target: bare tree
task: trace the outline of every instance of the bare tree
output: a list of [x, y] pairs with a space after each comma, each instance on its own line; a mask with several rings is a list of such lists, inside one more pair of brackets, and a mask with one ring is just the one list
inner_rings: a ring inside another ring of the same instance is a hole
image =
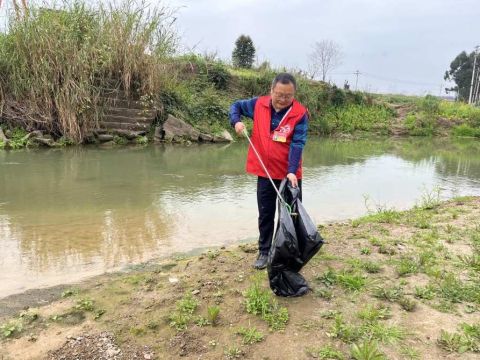
[[313, 51], [309, 55], [308, 71], [311, 78], [315, 78], [317, 75], [321, 75], [321, 80], [325, 81], [328, 73], [340, 65], [342, 60], [343, 54], [339, 45], [333, 41], [329, 40], [322, 40], [313, 44]]

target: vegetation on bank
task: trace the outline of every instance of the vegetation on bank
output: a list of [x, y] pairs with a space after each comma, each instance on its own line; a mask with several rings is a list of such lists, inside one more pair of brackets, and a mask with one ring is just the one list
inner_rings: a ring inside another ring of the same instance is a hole
[[[114, 5], [93, 8], [80, 1], [72, 1], [53, 11], [33, 5], [23, 16], [10, 18], [8, 31], [0, 36], [0, 126], [8, 136], [20, 128], [28, 132], [39, 129], [64, 144], [85, 142], [91, 139], [90, 133], [97, 128], [108, 99], [117, 96], [141, 101], [148, 107], [160, 110], [154, 125], [162, 124], [168, 114], [176, 115], [202, 131], [216, 134], [228, 127], [228, 106], [236, 99], [268, 93], [272, 79], [280, 69], [272, 69], [267, 62], [253, 69], [234, 68], [212, 55], [178, 54], [180, 40], [173, 27], [174, 17], [168, 8], [147, 8], [129, 1]], [[382, 96], [340, 89], [325, 83], [309, 80], [300, 72], [294, 72], [298, 80], [297, 98], [308, 107], [310, 114], [310, 133], [332, 136], [343, 133], [354, 134], [360, 132], [384, 135], [403, 134], [426, 136], [452, 134], [458, 136], [480, 136], [480, 110], [464, 104], [443, 101], [431, 96], [424, 97]], [[9, 142], [9, 147], [15, 148], [35, 144], [24, 136]], [[0, 147], [6, 147], [5, 139], [0, 132]]]
[[[351, 359], [382, 359], [393, 358], [412, 359], [433, 358], [474, 359], [480, 351], [480, 230], [478, 222], [480, 203], [479, 198], [457, 198], [445, 203], [440, 201], [438, 191], [424, 194], [413, 209], [401, 212], [382, 206], [372, 206], [369, 215], [344, 224], [332, 224], [319, 229], [328, 242], [302, 271], [313, 290], [307, 296], [293, 299], [275, 297], [268, 287], [266, 272], [253, 270], [250, 266], [255, 256], [255, 244], [247, 244], [228, 249], [212, 250], [195, 257], [178, 256], [162, 262], [140, 266], [131, 272], [98, 279], [92, 286], [69, 288], [63, 292], [62, 298], [48, 306], [21, 311], [17, 316], [2, 321], [0, 343], [13, 359], [19, 350], [17, 343], [32, 357], [44, 357], [45, 339], [56, 339], [47, 359], [66, 358], [79, 351], [80, 338], [88, 338], [100, 332], [109, 332], [125, 357], [132, 351], [144, 351], [151, 358], [195, 358], [202, 354], [207, 358], [277, 358], [271, 349], [281, 350], [284, 358]], [[66, 334], [71, 334], [75, 340], [62, 347], [58, 348], [65, 339]], [[96, 354], [90, 346], [88, 354]]]

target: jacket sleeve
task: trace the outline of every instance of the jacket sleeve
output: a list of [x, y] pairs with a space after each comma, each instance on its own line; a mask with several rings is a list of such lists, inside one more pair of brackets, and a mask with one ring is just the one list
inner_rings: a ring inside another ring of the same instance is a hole
[[229, 116], [230, 120], [230, 124], [234, 127], [237, 122], [241, 121], [241, 116], [244, 116], [253, 119], [255, 105], [257, 101], [258, 97], [253, 98], [244, 100], [239, 100], [233, 103], [230, 108]]
[[295, 126], [291, 144], [290, 144], [288, 164], [288, 173], [296, 173], [298, 169], [300, 161], [302, 157], [303, 149], [306, 143], [307, 138], [308, 122], [308, 117], [306, 113], [299, 122]]

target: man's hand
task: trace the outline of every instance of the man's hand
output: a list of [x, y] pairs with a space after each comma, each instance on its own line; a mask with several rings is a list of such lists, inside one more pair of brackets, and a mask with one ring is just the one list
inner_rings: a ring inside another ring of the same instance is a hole
[[294, 186], [294, 188], [298, 187], [298, 181], [296, 175], [293, 173], [288, 173], [287, 176], [287, 178], [290, 182], [293, 188]]
[[237, 135], [242, 136], [243, 136], [243, 132], [245, 128], [245, 124], [242, 122], [240, 121], [235, 124], [235, 130], [237, 134]]

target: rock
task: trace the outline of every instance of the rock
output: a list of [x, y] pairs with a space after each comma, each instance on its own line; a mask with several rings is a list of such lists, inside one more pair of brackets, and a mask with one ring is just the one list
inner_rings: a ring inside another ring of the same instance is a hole
[[98, 137], [98, 136], [102, 134], [106, 134], [107, 132], [107, 130], [105, 129], [97, 129], [93, 130], [94, 135]]
[[217, 143], [228, 142], [232, 142], [233, 140], [233, 139], [230, 133], [226, 130], [224, 130], [221, 135], [215, 136], [214, 135], [213, 141]]
[[33, 137], [38, 138], [42, 138], [43, 134], [41, 131], [37, 130], [31, 132], [22, 138], [21, 141], [24, 142], [28, 140]]
[[40, 145], [42, 145], [52, 147], [56, 145], [56, 144], [51, 137], [36, 137], [32, 139], [34, 140], [33, 141]]
[[208, 134], [200, 133], [199, 137], [199, 141], [208, 142], [212, 142], [214, 137], [213, 136], [213, 135]]
[[192, 291], [192, 295], [196, 295], [200, 293], [200, 290], [197, 289]]
[[169, 277], [169, 281], [171, 284], [175, 284], [179, 282], [178, 278], [174, 277]]
[[233, 138], [231, 134], [226, 130], [224, 130], [221, 135], [222, 137], [231, 142], [233, 141]]
[[111, 141], [114, 139], [114, 136], [109, 134], [99, 134], [98, 136], [98, 140], [102, 142], [106, 142]]
[[111, 131], [116, 135], [123, 137], [129, 140], [133, 140], [140, 136], [146, 135], [144, 134], [147, 132], [143, 131], [132, 131], [120, 129], [115, 129]]
[[178, 119], [173, 116], [169, 114], [167, 120], [163, 124], [162, 131], [163, 129], [163, 140], [170, 142], [182, 142], [186, 140], [196, 141], [200, 140], [199, 139], [200, 132], [182, 120]]

